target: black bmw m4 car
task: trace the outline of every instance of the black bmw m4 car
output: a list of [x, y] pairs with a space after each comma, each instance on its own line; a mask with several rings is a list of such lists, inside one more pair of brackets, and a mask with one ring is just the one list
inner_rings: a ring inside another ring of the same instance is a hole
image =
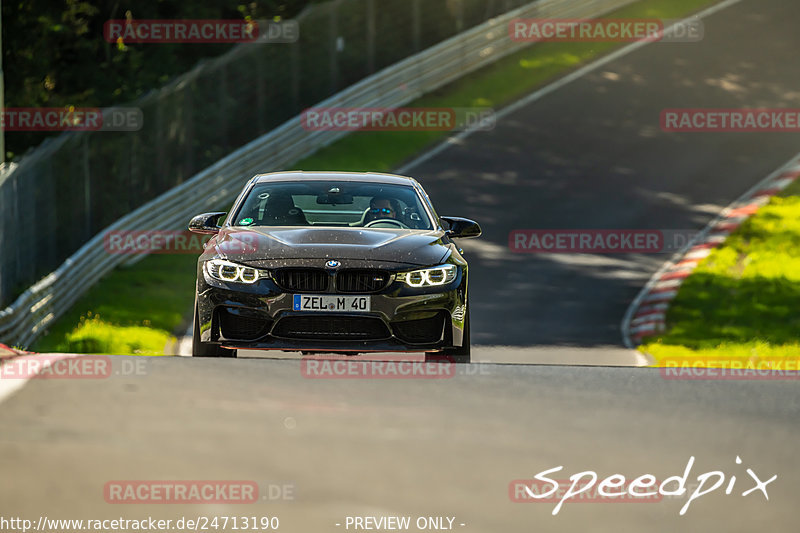
[[430, 360], [470, 362], [470, 332], [468, 293], [468, 265], [454, 239], [480, 236], [479, 224], [463, 218], [438, 216], [427, 194], [415, 179], [387, 174], [330, 172], [284, 172], [255, 176], [246, 185], [229, 213], [208, 213], [193, 218], [188, 229], [196, 233], [213, 234], [198, 262], [193, 334], [193, 355], [209, 357], [235, 357], [238, 349], [300, 351], [308, 353], [425, 352]]

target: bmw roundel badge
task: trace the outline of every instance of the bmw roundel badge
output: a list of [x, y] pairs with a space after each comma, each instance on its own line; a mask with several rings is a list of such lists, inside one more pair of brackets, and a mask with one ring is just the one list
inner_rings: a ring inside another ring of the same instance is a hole
[[331, 260], [327, 261], [326, 266], [327, 268], [332, 269], [338, 268], [341, 264], [339, 261], [335, 260]]

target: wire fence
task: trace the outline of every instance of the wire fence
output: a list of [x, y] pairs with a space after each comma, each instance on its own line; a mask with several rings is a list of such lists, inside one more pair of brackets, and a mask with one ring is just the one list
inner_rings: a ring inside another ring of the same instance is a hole
[[49, 140], [0, 174], [0, 309], [7, 305], [32, 284], [61, 265], [75, 251], [116, 220], [189, 178], [235, 149], [269, 131], [344, 88], [384, 68], [493, 17], [530, 2], [526, 0], [337, 0], [311, 5], [297, 17], [300, 38], [294, 43], [241, 43], [221, 57], [199, 64], [195, 69], [131, 104], [142, 111], [142, 129], [130, 132], [93, 131], [65, 133]]

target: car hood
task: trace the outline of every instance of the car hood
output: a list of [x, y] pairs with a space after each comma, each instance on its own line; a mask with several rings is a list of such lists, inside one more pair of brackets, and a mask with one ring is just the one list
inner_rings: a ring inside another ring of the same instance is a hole
[[214, 253], [234, 261], [249, 264], [265, 265], [264, 261], [289, 260], [318, 260], [344, 260], [359, 260], [371, 263], [398, 263], [423, 266], [439, 264], [448, 256], [449, 248], [443, 241], [444, 231], [397, 229], [344, 228], [224, 228], [209, 244], [205, 254]]

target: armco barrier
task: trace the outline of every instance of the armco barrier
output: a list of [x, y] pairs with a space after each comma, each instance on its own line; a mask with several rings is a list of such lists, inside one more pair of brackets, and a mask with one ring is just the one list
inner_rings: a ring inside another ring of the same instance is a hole
[[[289, 43], [239, 43], [221, 55], [198, 62], [195, 67], [125, 105], [127, 112], [120, 108], [104, 109], [102, 124], [117, 126], [101, 130], [69, 131], [53, 136], [15, 160], [18, 164], [12, 172], [0, 172], [0, 230], [0, 267], [0, 310], [8, 305], [25, 289], [54, 270], [94, 236], [115, 221], [170, 190], [243, 145], [273, 130], [314, 104], [398, 62], [506, 12], [528, 4], [529, 0], [303, 0], [304, 8], [292, 20], [256, 21], [270, 35], [272, 23], [293, 27]], [[95, 26], [84, 38], [99, 40], [100, 28]], [[4, 125], [11, 128], [17, 113], [10, 109]], [[35, 108], [25, 118], [40, 117], [46, 108]], [[7, 140], [20, 139], [17, 133], [10, 133]], [[33, 142], [40, 136], [34, 133], [27, 141]]]
[[[298, 116], [225, 157], [178, 186], [113, 223], [78, 250], [57, 269], [26, 290], [16, 301], [0, 313], [0, 342], [15, 346], [27, 347], [52, 321], [64, 313], [96, 280], [130, 257], [106, 253], [103, 244], [104, 235], [111, 231], [140, 229], [141, 222], [146, 220], [149, 227], [176, 229], [185, 227], [192, 215], [234, 198], [246, 180], [258, 173], [280, 170], [344, 136], [349, 132], [304, 130]], [[387, 68], [319, 103], [318, 107], [398, 107], [530, 44], [513, 42], [508, 33], [508, 23], [516, 18], [594, 18], [637, 0], [539, 0], [490, 20]]]

